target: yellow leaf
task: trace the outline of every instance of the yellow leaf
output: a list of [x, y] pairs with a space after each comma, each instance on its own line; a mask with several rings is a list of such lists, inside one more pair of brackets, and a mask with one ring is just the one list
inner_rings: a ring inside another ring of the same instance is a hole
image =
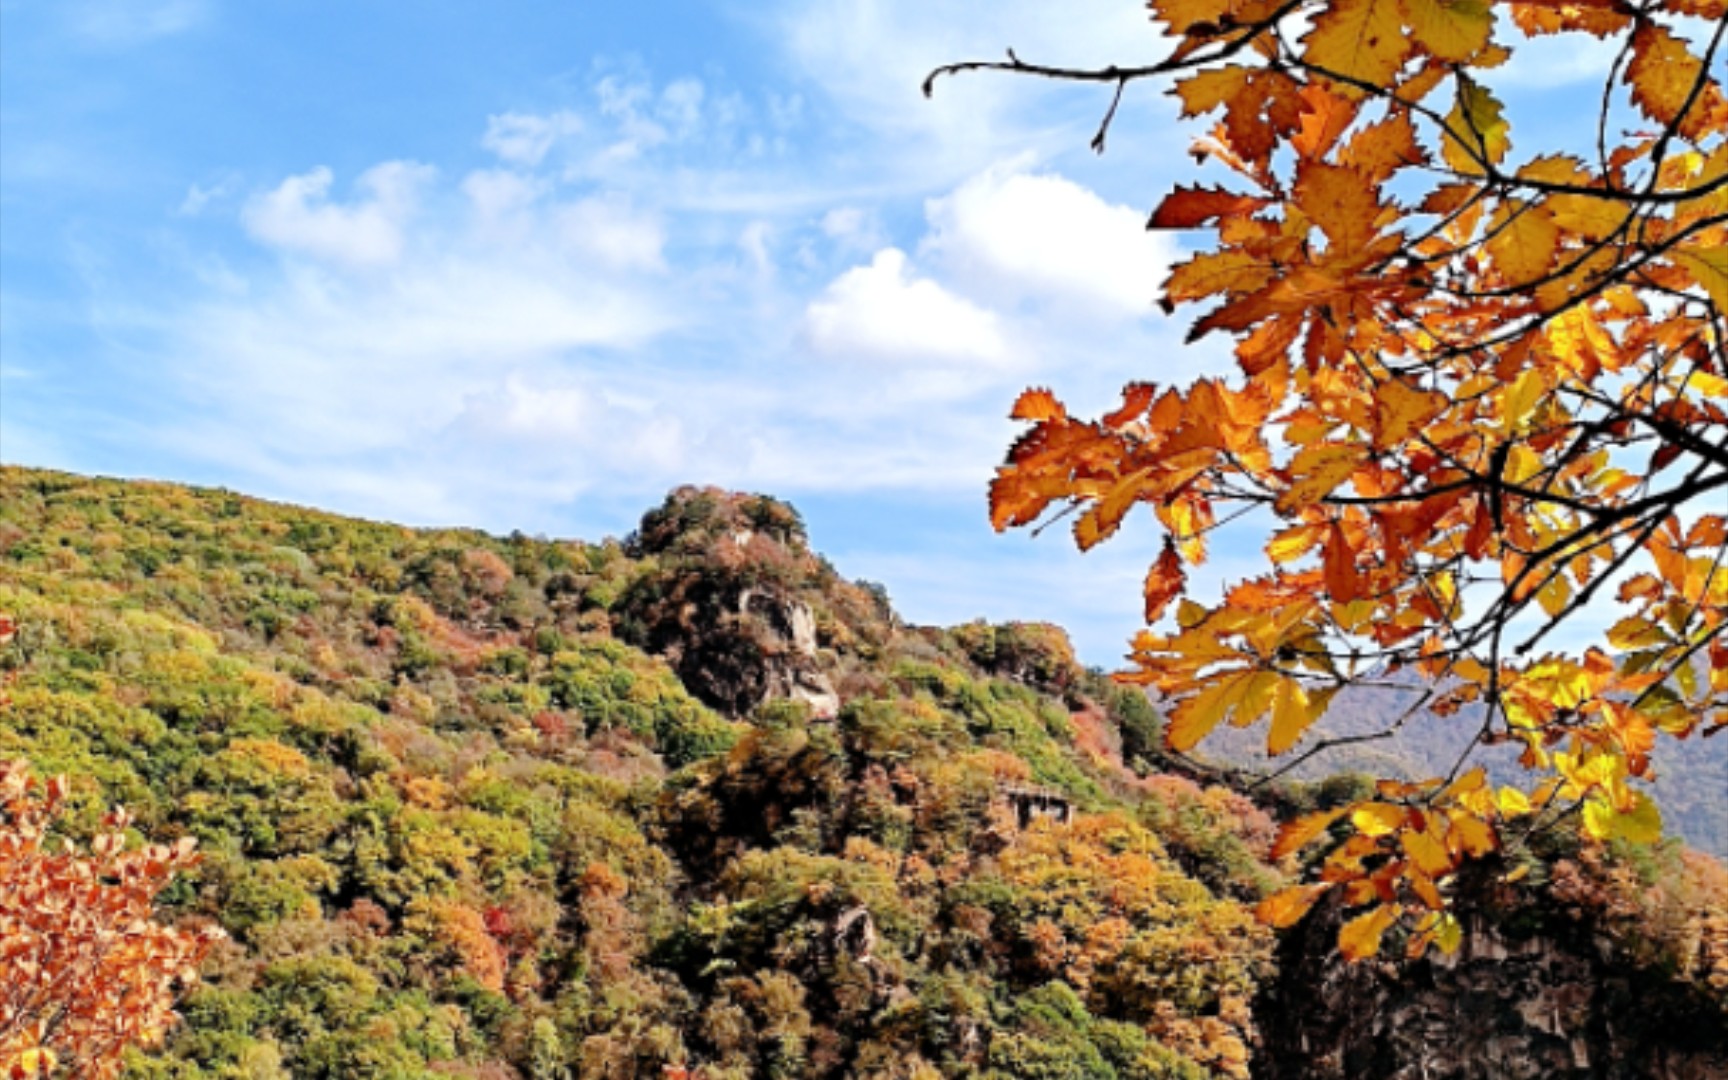
[[1433, 939], [1443, 952], [1450, 954], [1456, 953], [1462, 941], [1462, 926], [1458, 919], [1449, 912], [1442, 914], [1435, 930]]
[[1438, 877], [1450, 872], [1453, 866], [1453, 861], [1445, 846], [1431, 834], [1425, 831], [1406, 830], [1399, 835], [1400, 844], [1417, 868], [1430, 877]]
[[1268, 753], [1275, 756], [1285, 753], [1295, 745], [1304, 731], [1323, 715], [1336, 689], [1329, 687], [1310, 695], [1300, 683], [1293, 679], [1284, 679], [1280, 685], [1274, 703], [1268, 741]]
[[1633, 809], [1624, 813], [1614, 813], [1611, 822], [1611, 832], [1615, 837], [1637, 844], [1653, 844], [1661, 838], [1662, 825], [1660, 812], [1655, 802], [1641, 792], [1635, 792], [1633, 796], [1635, 803]]
[[1303, 918], [1321, 896], [1331, 888], [1329, 883], [1299, 885], [1284, 889], [1263, 901], [1255, 909], [1256, 918], [1264, 924], [1279, 929], [1290, 927]]
[[1534, 367], [1526, 370], [1507, 388], [1501, 401], [1501, 420], [1509, 430], [1517, 430], [1531, 416], [1545, 395], [1547, 387], [1543, 373]]
[[[1379, 86], [1390, 85], [1410, 50], [1397, 0], [1339, 0], [1323, 10], [1315, 19], [1313, 28], [1304, 39], [1306, 62], [1325, 70]], [[1364, 92], [1354, 87], [1336, 87], [1336, 93], [1353, 100], [1361, 98]]]
[[1617, 232], [1635, 211], [1620, 202], [1605, 196], [1601, 197], [1572, 193], [1554, 195], [1543, 204], [1560, 227], [1586, 241], [1602, 241]]
[[1181, 753], [1191, 750], [1225, 718], [1260, 673], [1248, 668], [1217, 676], [1197, 693], [1179, 702], [1171, 712], [1166, 730], [1166, 741], [1171, 749]]
[[1484, 172], [1478, 159], [1494, 164], [1500, 163], [1510, 149], [1509, 125], [1503, 116], [1503, 105], [1486, 89], [1460, 73], [1458, 77], [1458, 95], [1453, 109], [1446, 119], [1446, 133], [1442, 147], [1443, 157], [1454, 170], [1465, 175], [1480, 175]]
[[1447, 842], [1450, 849], [1457, 853], [1479, 856], [1495, 850], [1498, 845], [1492, 826], [1467, 810], [1454, 809], [1447, 812], [1450, 826], [1447, 836]]
[[1471, 59], [1487, 45], [1494, 25], [1494, 15], [1486, 0], [1404, 0], [1404, 7], [1409, 20], [1412, 35], [1424, 49], [1437, 59], [1449, 62], [1463, 62]]
[[1669, 258], [1677, 265], [1688, 272], [1699, 286], [1704, 289], [1719, 312], [1728, 315], [1728, 248], [1716, 247], [1712, 248], [1681, 248], [1670, 253]]
[[1501, 787], [1497, 793], [1496, 804], [1502, 816], [1509, 819], [1527, 815], [1531, 810], [1531, 805], [1525, 793], [1517, 789], [1509, 787]]
[[1359, 833], [1372, 837], [1388, 835], [1403, 825], [1408, 820], [1408, 811], [1405, 807], [1381, 803], [1370, 803], [1355, 810], [1351, 815], [1351, 821]]
[[1560, 231], [1551, 214], [1546, 208], [1510, 202], [1502, 205], [1490, 227], [1492, 236], [1487, 245], [1487, 251], [1509, 286], [1528, 284], [1545, 277], [1552, 268], [1559, 245]]
[[1572, 597], [1572, 588], [1569, 580], [1563, 576], [1556, 576], [1538, 591], [1537, 596], [1538, 603], [1544, 612], [1551, 617], [1559, 616]]
[[1615, 811], [1599, 793], [1586, 801], [1582, 813], [1583, 824], [1586, 832], [1591, 838], [1598, 840], [1606, 840], [1613, 834]]
[[1340, 929], [1338, 940], [1340, 949], [1347, 959], [1356, 961], [1375, 955], [1379, 950], [1384, 933], [1397, 919], [1398, 909], [1395, 905], [1381, 904], [1375, 908], [1346, 922]]
[[1298, 525], [1280, 531], [1273, 536], [1266, 546], [1267, 553], [1274, 563], [1281, 564], [1287, 563], [1310, 551], [1323, 539], [1326, 530], [1322, 527], [1311, 525]]

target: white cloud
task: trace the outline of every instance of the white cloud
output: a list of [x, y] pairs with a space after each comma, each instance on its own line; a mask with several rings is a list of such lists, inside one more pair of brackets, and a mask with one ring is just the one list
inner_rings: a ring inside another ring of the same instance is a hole
[[501, 159], [512, 164], [528, 166], [538, 165], [558, 141], [583, 131], [581, 117], [569, 111], [559, 111], [545, 115], [511, 112], [489, 116], [486, 132], [482, 139], [482, 145]]
[[662, 251], [665, 241], [665, 230], [657, 215], [637, 208], [624, 195], [608, 194], [584, 199], [558, 207], [554, 217], [555, 227], [562, 242], [567, 248], [594, 258], [607, 267], [623, 270], [664, 270]]
[[1146, 232], [1141, 214], [1127, 207], [1107, 203], [1095, 193], [1058, 175], [1029, 173], [1009, 165], [986, 170], [946, 196], [926, 203], [931, 232], [924, 246], [954, 277], [1013, 299], [1055, 296], [1128, 317], [1149, 313], [1154, 290], [1167, 274], [1175, 250], [1164, 234]]
[[347, 206], [328, 199], [334, 175], [325, 166], [288, 178], [276, 188], [249, 200], [241, 215], [246, 228], [256, 240], [275, 248], [347, 264], [382, 264], [396, 261], [403, 246], [403, 228], [416, 209], [418, 190], [435, 175], [430, 167], [410, 162], [393, 161], [374, 166], [359, 177], [354, 185], [365, 197]]
[[1013, 360], [998, 317], [947, 290], [935, 281], [914, 275], [903, 250], [889, 248], [879, 251], [868, 266], [854, 268], [841, 275], [806, 310], [804, 333], [813, 350], [825, 355], [901, 364], [940, 362], [996, 367]]
[[528, 222], [527, 212], [551, 186], [537, 177], [505, 169], [484, 169], [469, 173], [461, 182], [461, 190], [468, 197], [478, 224], [502, 241], [519, 241]]

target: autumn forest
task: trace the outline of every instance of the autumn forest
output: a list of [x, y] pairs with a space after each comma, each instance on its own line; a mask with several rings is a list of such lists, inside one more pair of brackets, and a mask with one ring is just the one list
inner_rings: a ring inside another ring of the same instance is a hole
[[[1133, 94], [1171, 94], [1203, 178], [1160, 193], [1146, 226], [1188, 245], [1147, 295], [1230, 368], [1176, 381], [1153, 366], [1096, 417], [1043, 384], [1001, 403], [1014, 428], [977, 509], [995, 530], [1065, 531], [1086, 552], [1140, 527], [1154, 536], [1124, 671], [1082, 664], [1064, 628], [1030, 620], [915, 626], [882, 585], [843, 576], [792, 504], [768, 494], [679, 485], [622, 537], [576, 539], [391, 525], [189, 485], [0, 466], [0, 1072], [7, 1080], [841, 1078], [1032, 1080], [1710, 1080], [1728, 1072], [1728, 552], [1728, 8], [1722, 0], [1150, 0], [1152, 60], [1062, 67], [1029, 42], [999, 58], [957, 58], [926, 77], [936, 98], [989, 79], [1054, 84], [1101, 96], [1093, 149], [1106, 154]], [[1495, 85], [1523, 49], [1550, 38], [1604, 48], [1593, 145], [1546, 144]]]

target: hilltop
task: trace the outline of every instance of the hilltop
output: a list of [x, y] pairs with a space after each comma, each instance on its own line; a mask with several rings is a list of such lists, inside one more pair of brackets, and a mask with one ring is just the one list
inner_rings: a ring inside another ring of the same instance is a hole
[[[1278, 1075], [1311, 1055], [1307, 1076], [1360, 1075], [1363, 1003], [1432, 1026], [1435, 1006], [1497, 972], [1493, 949], [1547, 958], [1515, 985], [1571, 1003], [1568, 1021], [1508, 1020], [1496, 1037], [1542, 1076], [1577, 1042], [1636, 1067], [1722, 1061], [1709, 1033], [1728, 1007], [1728, 874], [1674, 844], [1636, 853], [1580, 849], [1562, 837], [1505, 896], [1485, 887], [1465, 958], [1399, 979], [1389, 961], [1368, 984], [1313, 946], [1336, 911], [1278, 943], [1250, 907], [1304, 868], [1269, 858], [1278, 817], [1354, 797], [1362, 781], [1346, 778], [1239, 791], [1162, 757], [1159, 717], [1144, 698], [1077, 664], [1060, 628], [1034, 624], [908, 627], [879, 587], [847, 581], [814, 550], [794, 508], [770, 497], [687, 487], [674, 492], [628, 537], [590, 543], [373, 524], [212, 490], [0, 469], [0, 607], [20, 628], [0, 660], [13, 678], [0, 718], [0, 753], [72, 778], [75, 832], [121, 801], [151, 839], [197, 838], [206, 861], [168, 896], [170, 918], [218, 920], [229, 934], [163, 1051], [133, 1059], [135, 1077], [630, 1078], [684, 1070], [703, 1077], [1237, 1078]], [[1322, 982], [1335, 991], [1306, 1011], [1288, 1005]]]

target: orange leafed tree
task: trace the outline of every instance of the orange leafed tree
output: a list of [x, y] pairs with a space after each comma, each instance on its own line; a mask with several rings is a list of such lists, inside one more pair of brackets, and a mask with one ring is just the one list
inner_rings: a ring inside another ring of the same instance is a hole
[[126, 1046], [158, 1043], [174, 1018], [175, 993], [197, 981], [197, 965], [223, 932], [211, 925], [189, 930], [164, 926], [153, 919], [153, 900], [175, 873], [197, 861], [190, 842], [125, 851], [126, 815], [118, 810], [104, 818], [104, 833], [93, 840], [86, 855], [47, 837], [66, 794], [64, 780], [34, 781], [23, 762], [0, 763], [0, 1078], [77, 1077], [98, 1080], [119, 1075]]
[[[1083, 71], [1008, 59], [950, 65], [930, 77], [986, 68], [1126, 88], [1145, 79], [1171, 84], [1186, 118], [1204, 118], [1194, 154], [1230, 175], [1227, 185], [1177, 187], [1153, 211], [1150, 228], [1211, 230], [1215, 237], [1164, 282], [1163, 306], [1205, 305], [1189, 336], [1229, 335], [1240, 374], [1169, 387], [1136, 382], [1108, 416], [1077, 418], [1047, 389], [1024, 392], [1011, 415], [1029, 424], [991, 486], [991, 517], [998, 530], [1070, 514], [1082, 550], [1109, 539], [1135, 505], [1150, 506], [1167, 538], [1144, 583], [1145, 620], [1126, 678], [1155, 688], [1169, 704], [1169, 746], [1186, 752], [1220, 724], [1264, 725], [1269, 752], [1304, 757], [1328, 744], [1305, 736], [1338, 689], [1367, 675], [1419, 672], [1425, 694], [1385, 735], [1430, 713], [1481, 715], [1474, 744], [1519, 743], [1532, 785], [1494, 790], [1468, 750], [1446, 774], [1417, 783], [1383, 783], [1376, 798], [1287, 826], [1279, 849], [1292, 853], [1350, 824], [1313, 883], [1278, 894], [1261, 908], [1269, 922], [1291, 924], [1331, 888], [1360, 910], [1340, 935], [1347, 956], [1371, 955], [1394, 923], [1415, 922], [1414, 949], [1457, 941], [1447, 888], [1461, 864], [1573, 815], [1593, 837], [1653, 838], [1661, 829], [1657, 810], [1630, 780], [1651, 775], [1661, 739], [1715, 734], [1728, 726], [1728, 106], [1723, 87], [1727, 0], [1150, 0], [1151, 19], [1170, 37], [1162, 60]], [[1541, 146], [1512, 126], [1494, 83], [1520, 44], [1547, 35], [1610, 45], [1592, 146]], [[1227, 585], [1216, 603], [1189, 596], [1188, 574], [1223, 527], [1263, 529], [1266, 573]], [[1569, 652], [1553, 645], [1555, 628], [1582, 619], [1602, 629], [1599, 646]], [[1093, 145], [1100, 151], [1116, 110], [1113, 101]]]

